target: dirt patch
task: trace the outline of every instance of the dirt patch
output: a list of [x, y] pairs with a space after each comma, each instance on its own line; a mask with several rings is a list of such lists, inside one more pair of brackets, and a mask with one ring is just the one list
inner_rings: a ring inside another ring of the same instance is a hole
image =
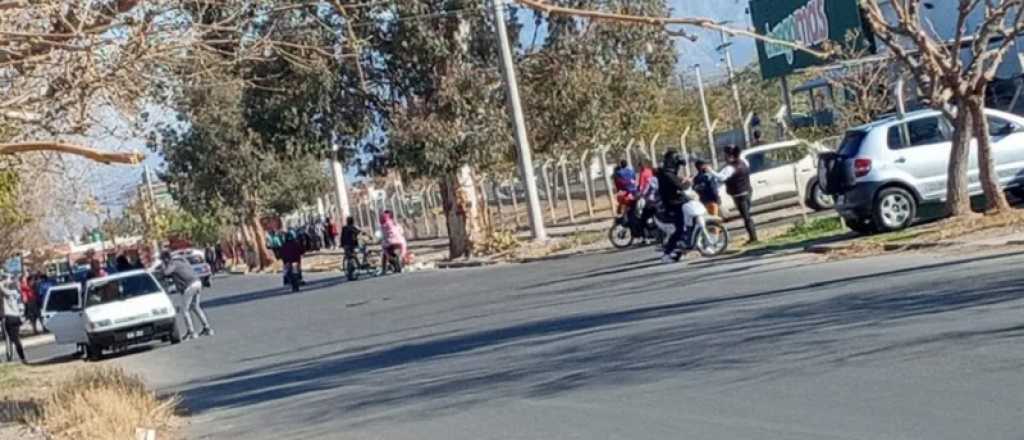
[[119, 368], [76, 363], [66, 363], [57, 365], [37, 366], [4, 365], [0, 370], [0, 440], [45, 438], [52, 439], [135, 439], [139, 430], [154, 430], [159, 438], [177, 438], [181, 424], [175, 413], [178, 403], [176, 398], [162, 398], [148, 390], [141, 379]]

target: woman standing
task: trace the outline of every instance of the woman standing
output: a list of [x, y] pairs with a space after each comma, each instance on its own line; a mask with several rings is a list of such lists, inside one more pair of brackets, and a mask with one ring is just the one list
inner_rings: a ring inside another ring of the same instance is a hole
[[20, 289], [21, 299], [25, 309], [25, 317], [31, 324], [34, 334], [39, 334], [38, 325], [40, 318], [39, 299], [36, 292], [29, 281], [29, 276], [26, 274], [21, 277]]

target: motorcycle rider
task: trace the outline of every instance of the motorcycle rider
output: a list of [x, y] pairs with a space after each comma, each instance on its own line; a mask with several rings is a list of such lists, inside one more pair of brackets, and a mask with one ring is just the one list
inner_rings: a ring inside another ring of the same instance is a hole
[[671, 263], [681, 261], [683, 253], [678, 250], [679, 241], [685, 236], [686, 222], [683, 213], [683, 207], [689, 200], [684, 191], [686, 187], [685, 183], [680, 179], [678, 174], [681, 166], [686, 166], [686, 160], [681, 158], [675, 150], [670, 149], [664, 154], [662, 166], [656, 174], [659, 197], [666, 216], [675, 226], [674, 232], [670, 235], [665, 244], [662, 263]]
[[288, 232], [286, 236], [284, 244], [281, 246], [280, 253], [285, 268], [284, 285], [290, 285], [288, 275], [290, 274], [289, 265], [294, 263], [294, 270], [299, 278], [301, 284], [306, 284], [302, 279], [302, 270], [301, 259], [305, 251], [293, 232]]

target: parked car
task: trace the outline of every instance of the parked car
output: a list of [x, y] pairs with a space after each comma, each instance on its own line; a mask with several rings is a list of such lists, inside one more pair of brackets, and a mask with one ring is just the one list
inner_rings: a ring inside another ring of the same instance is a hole
[[[752, 205], [756, 206], [796, 199], [802, 193], [806, 206], [816, 210], [832, 209], [833, 205], [832, 197], [826, 194], [818, 183], [816, 155], [825, 149], [816, 143], [808, 145], [805, 141], [794, 140], [754, 147], [743, 151], [740, 156], [749, 164], [751, 183], [753, 187], [753, 196]], [[722, 193], [722, 205], [723, 215], [736, 212], [732, 199], [726, 195], [723, 184]], [[794, 179], [794, 168], [797, 174]]]
[[[888, 117], [848, 130], [837, 151], [819, 156], [819, 180], [826, 183], [825, 192], [837, 196], [836, 208], [851, 229], [863, 233], [896, 231], [911, 225], [923, 204], [944, 202], [947, 197], [947, 173], [952, 142], [952, 125], [938, 110], [922, 110], [906, 114], [904, 118]], [[986, 109], [995, 165], [1002, 186], [1011, 191], [1021, 192], [1024, 184], [1024, 118], [996, 110]], [[968, 189], [971, 195], [982, 194], [978, 170], [977, 148], [971, 147], [968, 169]]]
[[106, 349], [124, 349], [130, 346], [159, 340], [176, 344], [181, 340], [176, 320], [176, 310], [170, 298], [154, 277], [146, 270], [134, 270], [86, 281], [84, 293], [78, 284], [65, 286], [74, 288], [51, 290], [43, 314], [49, 316], [44, 325], [53, 333], [57, 344], [76, 345], [85, 352], [90, 361], [98, 359]]
[[202, 250], [189, 248], [177, 251], [171, 254], [174, 257], [180, 257], [186, 259], [192, 267], [197, 277], [200, 278], [204, 287], [211, 287], [212, 269], [210, 265], [205, 260], [205, 254]]

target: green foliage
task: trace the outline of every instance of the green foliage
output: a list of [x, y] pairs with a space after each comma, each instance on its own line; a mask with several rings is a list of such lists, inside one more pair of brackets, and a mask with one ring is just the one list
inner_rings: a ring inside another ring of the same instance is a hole
[[813, 220], [807, 223], [800, 223], [793, 226], [783, 234], [772, 238], [763, 242], [761, 246], [768, 247], [774, 247], [790, 245], [815, 240], [821, 239], [826, 237], [838, 235], [846, 231], [839, 217], [828, 217]]

